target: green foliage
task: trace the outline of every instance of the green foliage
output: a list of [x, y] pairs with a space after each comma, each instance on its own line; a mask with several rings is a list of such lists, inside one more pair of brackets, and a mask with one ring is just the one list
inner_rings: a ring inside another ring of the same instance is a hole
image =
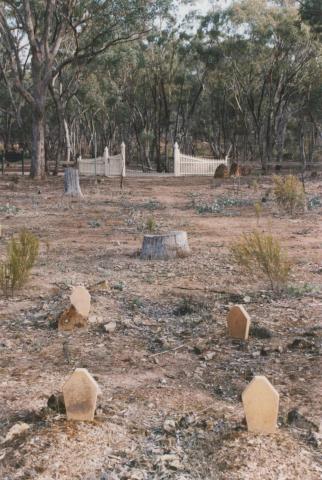
[[310, 198], [307, 203], [307, 206], [309, 210], [312, 210], [316, 208], [321, 208], [322, 206], [322, 198], [318, 196], [313, 196], [315, 197]]
[[150, 216], [148, 218], [146, 222], [146, 228], [148, 231], [148, 232], [152, 233], [156, 230], [157, 226], [157, 225], [156, 221], [154, 217]]
[[17, 238], [13, 237], [10, 241], [7, 247], [7, 257], [5, 261], [0, 263], [0, 286], [4, 294], [7, 296], [15, 290], [23, 287], [29, 278], [30, 272], [38, 256], [39, 248], [39, 242], [38, 238], [26, 229], [22, 229]]
[[252, 205], [252, 201], [247, 199], [234, 198], [224, 197], [219, 197], [212, 203], [197, 203], [193, 198], [193, 206], [199, 214], [210, 213], [222, 213], [227, 209], [233, 207], [243, 207]]
[[249, 234], [244, 234], [239, 240], [232, 244], [231, 251], [233, 257], [236, 263], [242, 267], [246, 274], [250, 275], [254, 279], [260, 274], [267, 278], [273, 290], [279, 290], [286, 285], [290, 274], [291, 266], [286, 253], [281, 249], [280, 242], [270, 234], [261, 233], [257, 231], [254, 231]]
[[322, 4], [321, 0], [301, 0], [300, 5], [300, 12], [301, 18], [305, 21], [311, 26], [312, 30], [318, 34], [322, 34]]
[[135, 310], [141, 308], [143, 305], [143, 301], [138, 297], [136, 297], [130, 302], [130, 306], [131, 310]]
[[304, 210], [305, 206], [305, 194], [302, 183], [298, 179], [295, 175], [289, 175], [285, 177], [278, 176], [274, 176], [274, 192], [276, 201], [279, 207], [287, 213], [291, 215], [295, 215], [294, 214]]
[[299, 298], [305, 296], [306, 294], [310, 294], [319, 293], [321, 289], [320, 288], [319, 286], [313, 285], [306, 282], [304, 284], [300, 285], [290, 285], [287, 289], [287, 294], [291, 297]]

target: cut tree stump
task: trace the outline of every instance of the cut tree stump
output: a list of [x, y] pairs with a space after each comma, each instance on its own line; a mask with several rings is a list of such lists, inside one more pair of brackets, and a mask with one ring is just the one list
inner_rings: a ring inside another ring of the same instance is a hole
[[144, 236], [140, 259], [165, 259], [188, 256], [191, 251], [188, 244], [187, 233], [183, 231], [175, 231], [166, 234], [154, 235], [146, 235]]
[[80, 187], [79, 180], [79, 170], [76, 168], [71, 167], [67, 167], [66, 169], [65, 167], [64, 178], [64, 191], [65, 195], [69, 195], [70, 196], [79, 198], [83, 198], [83, 195]]

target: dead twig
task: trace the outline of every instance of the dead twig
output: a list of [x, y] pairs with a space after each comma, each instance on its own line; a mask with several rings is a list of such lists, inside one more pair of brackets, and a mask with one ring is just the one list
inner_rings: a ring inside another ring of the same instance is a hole
[[186, 344], [183, 344], [179, 346], [172, 349], [169, 349], [164, 351], [149, 355], [149, 358], [158, 356], [164, 354], [168, 353], [173, 352], [187, 346]]

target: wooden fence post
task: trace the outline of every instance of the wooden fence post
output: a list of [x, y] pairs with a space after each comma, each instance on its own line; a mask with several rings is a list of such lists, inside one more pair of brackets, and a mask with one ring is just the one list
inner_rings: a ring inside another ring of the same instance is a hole
[[176, 142], [174, 145], [174, 176], [180, 176], [180, 151], [178, 143]]

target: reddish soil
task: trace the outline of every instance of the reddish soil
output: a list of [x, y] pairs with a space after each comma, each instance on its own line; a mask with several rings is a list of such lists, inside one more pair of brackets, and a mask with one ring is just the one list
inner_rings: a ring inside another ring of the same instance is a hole
[[[126, 178], [124, 192], [119, 192], [119, 179], [81, 180], [85, 201], [73, 202], [63, 197], [63, 181], [60, 176], [38, 184], [26, 178], [18, 181], [5, 177], [0, 179], [1, 252], [4, 256], [7, 242], [22, 227], [28, 227], [41, 241], [40, 255], [27, 286], [13, 297], [0, 299], [0, 478], [4, 480], [26, 479], [59, 480], [175, 479], [264, 480], [298, 479], [317, 480], [322, 478], [322, 453], [320, 423], [322, 416], [321, 356], [322, 352], [322, 206], [317, 206], [293, 219], [279, 212], [272, 196], [264, 203], [260, 219], [256, 219], [253, 203], [260, 200], [271, 186], [271, 177], [258, 177], [256, 189], [253, 178], [243, 178], [238, 189], [233, 180], [214, 181], [209, 178]], [[275, 234], [288, 251], [293, 267], [288, 289], [282, 293], [273, 293], [256, 271], [251, 278], [243, 276], [229, 254], [229, 246], [240, 234], [255, 229]], [[86, 367], [95, 378], [102, 390], [94, 423], [68, 423], [65, 415], [46, 408], [49, 395], [59, 393], [66, 378], [77, 367]], [[241, 400], [241, 392], [256, 374], [266, 375], [280, 394], [279, 429], [270, 437], [247, 433]], [[154, 217], [158, 231], [187, 230], [192, 253], [190, 257], [166, 261], [142, 261], [138, 256], [148, 217]], [[84, 284], [93, 296], [88, 331], [57, 332], [57, 318], [67, 305], [71, 286]], [[252, 319], [252, 329], [248, 342], [235, 341], [227, 336], [226, 318], [229, 307], [236, 303], [244, 304]], [[322, 198], [322, 182], [317, 179], [306, 184], [308, 198]], [[202, 205], [209, 205], [220, 197], [230, 200], [219, 211], [200, 213]], [[28, 423], [29, 429], [10, 440], [5, 440], [10, 428], [18, 422]], [[114, 333], [106, 334], [103, 325], [113, 320], [118, 324]], [[296, 421], [288, 422], [288, 413], [296, 408]], [[173, 430], [164, 429], [164, 421], [171, 419]], [[266, 339], [255, 327], [265, 327]], [[107, 285], [95, 285], [106, 279]]]

